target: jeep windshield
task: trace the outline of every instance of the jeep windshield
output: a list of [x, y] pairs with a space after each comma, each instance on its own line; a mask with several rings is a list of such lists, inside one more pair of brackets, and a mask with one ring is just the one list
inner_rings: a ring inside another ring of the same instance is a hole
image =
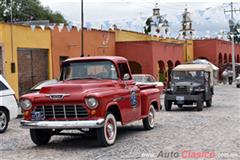
[[203, 83], [204, 81], [204, 71], [173, 71], [172, 74], [172, 81], [175, 82], [194, 82]]
[[67, 62], [63, 64], [62, 72], [60, 80], [72, 80], [95, 79], [102, 79], [117, 80], [118, 78], [116, 69], [113, 63], [110, 61], [105, 60], [101, 61], [97, 60], [99, 61], [81, 61]]

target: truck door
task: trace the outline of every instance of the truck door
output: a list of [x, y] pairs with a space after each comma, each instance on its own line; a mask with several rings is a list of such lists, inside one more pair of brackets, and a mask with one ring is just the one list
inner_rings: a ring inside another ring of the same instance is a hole
[[128, 63], [119, 63], [118, 66], [120, 74], [120, 77], [122, 81], [122, 89], [123, 89], [125, 94], [124, 99], [122, 102], [121, 106], [120, 106], [123, 112], [123, 122], [126, 123], [133, 121], [140, 118], [141, 114], [141, 106], [140, 93], [140, 89], [135, 85], [135, 81], [132, 79], [129, 68], [127, 64]]

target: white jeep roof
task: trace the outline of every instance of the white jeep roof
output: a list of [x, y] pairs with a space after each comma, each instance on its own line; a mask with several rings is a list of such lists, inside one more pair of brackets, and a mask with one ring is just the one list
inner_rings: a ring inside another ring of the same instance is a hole
[[213, 70], [211, 66], [207, 64], [182, 64], [180, 65], [179, 65], [172, 70], [177, 71], [203, 71], [201, 70], [205, 71], [212, 72]]

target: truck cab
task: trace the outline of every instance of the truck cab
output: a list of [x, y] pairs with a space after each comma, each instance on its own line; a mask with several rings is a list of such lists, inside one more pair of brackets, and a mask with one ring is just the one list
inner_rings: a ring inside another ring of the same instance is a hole
[[198, 111], [202, 111], [203, 109], [203, 104], [205, 101], [208, 108], [212, 105], [212, 97], [214, 93], [213, 71], [211, 67], [207, 64], [182, 64], [173, 69], [172, 73], [171, 74], [171, 80], [166, 90], [165, 99], [165, 109], [166, 111], [170, 111], [172, 107], [173, 104], [179, 105], [177, 106], [181, 108], [185, 105], [191, 105], [191, 106], [195, 104]]
[[154, 121], [155, 111], [158, 111], [160, 107], [160, 98], [161, 90], [154, 85], [150, 86], [137, 86], [132, 78], [131, 72], [127, 60], [122, 57], [111, 56], [105, 57], [99, 57], [72, 58], [65, 61], [62, 65], [62, 72], [58, 83], [41, 88], [40, 93], [32, 93], [24, 95], [20, 98], [20, 105], [22, 108], [24, 115], [23, 119], [21, 122], [22, 127], [29, 128], [32, 141], [39, 146], [48, 143], [52, 135], [56, 134], [66, 129], [88, 129], [97, 134], [98, 140], [101, 146], [108, 146], [115, 143], [117, 132], [117, 120], [123, 125], [139, 120], [142, 120], [145, 129], [154, 129]]

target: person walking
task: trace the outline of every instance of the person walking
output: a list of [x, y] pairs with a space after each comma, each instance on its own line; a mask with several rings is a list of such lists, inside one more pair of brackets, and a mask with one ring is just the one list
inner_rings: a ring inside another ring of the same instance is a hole
[[228, 73], [226, 69], [222, 72], [223, 85], [224, 84], [225, 85], [227, 83], [228, 79]]
[[229, 85], [232, 85], [233, 79], [233, 71], [232, 70], [228, 70], [228, 79]]

